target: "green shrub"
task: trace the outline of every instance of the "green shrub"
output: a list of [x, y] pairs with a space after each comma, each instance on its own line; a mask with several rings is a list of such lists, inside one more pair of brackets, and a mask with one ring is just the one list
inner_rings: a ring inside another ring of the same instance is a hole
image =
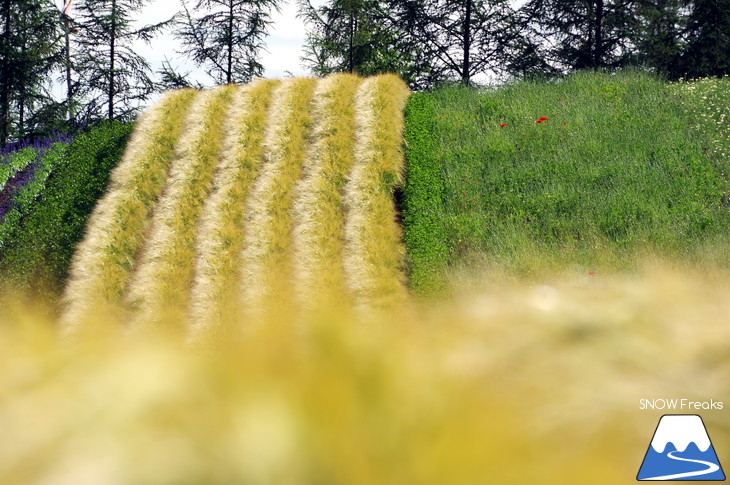
[[9, 179], [19, 171], [27, 167], [36, 157], [36, 153], [34, 149], [29, 147], [10, 154], [9, 153], [7, 160], [1, 161], [0, 159], [0, 191], [2, 191]]
[[[31, 211], [33, 206], [44, 189], [49, 175], [65, 156], [66, 150], [66, 145], [62, 143], [55, 143], [44, 153], [30, 181], [22, 187], [14, 194], [9, 208], [0, 221], [0, 252], [5, 246], [7, 241], [11, 238], [13, 233], [17, 230], [23, 217]], [[37, 157], [34, 152], [33, 158]]]
[[84, 225], [97, 200], [104, 193], [111, 170], [120, 159], [132, 125], [115, 122], [106, 122], [77, 137], [67, 145], [65, 152], [47, 181], [47, 185], [29, 214], [25, 217], [0, 254], [0, 273], [4, 281], [16, 287], [31, 287], [48, 289], [52, 292], [59, 291], [65, 279], [69, 264], [77, 243], [83, 235]]
[[442, 279], [439, 275], [448, 256], [449, 250], [447, 246], [441, 211], [444, 203], [444, 190], [442, 173], [438, 156], [438, 140], [436, 136], [436, 113], [431, 96], [424, 94], [412, 94], [408, 101], [405, 112], [405, 121], [406, 125], [404, 135], [406, 146], [407, 174], [402, 196], [402, 207], [404, 234], [404, 240], [408, 249], [408, 266], [410, 287], [422, 295], [439, 289]]

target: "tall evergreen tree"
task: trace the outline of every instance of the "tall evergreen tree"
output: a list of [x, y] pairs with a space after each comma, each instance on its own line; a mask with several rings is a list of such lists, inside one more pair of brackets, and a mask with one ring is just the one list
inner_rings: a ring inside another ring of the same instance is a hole
[[681, 74], [688, 77], [713, 76], [721, 76], [730, 73], [730, 0], [694, 0], [691, 5], [691, 12], [688, 19], [687, 36], [688, 43], [680, 59], [680, 66]]
[[506, 59], [519, 35], [519, 27], [508, 0], [331, 0], [315, 10], [307, 0], [300, 0], [302, 15], [310, 26], [306, 46], [308, 56], [304, 59], [316, 73], [339, 71], [353, 71], [365, 74], [387, 71], [397, 72], [415, 88], [429, 88], [443, 81], [458, 80], [468, 85], [473, 77], [481, 74], [501, 72]]
[[47, 0], [1, 0], [0, 5], [0, 18], [2, 22], [2, 29], [0, 35], [0, 145], [4, 145], [10, 138], [21, 138], [33, 131], [32, 122], [29, 130], [29, 119], [33, 119], [38, 111], [53, 103], [50, 93], [50, 81], [54, 70], [60, 61], [60, 34], [57, 11], [54, 4]]
[[636, 44], [638, 60], [640, 64], [670, 78], [676, 78], [680, 75], [679, 70], [679, 59], [685, 43], [686, 31], [686, 13], [683, 7], [687, 2], [680, 0], [640, 0], [638, 6], [639, 33]]
[[194, 10], [206, 12], [202, 16], [194, 17], [183, 1], [184, 15], [176, 30], [176, 35], [182, 43], [183, 48], [180, 53], [189, 57], [199, 65], [205, 66], [208, 74], [218, 83], [248, 82], [254, 77], [262, 74], [264, 68], [258, 60], [270, 25], [272, 11], [279, 8], [281, 0], [198, 0]]
[[418, 67], [416, 61], [417, 53], [403, 33], [384, 2], [376, 0], [332, 0], [318, 7], [314, 7], [310, 0], [298, 0], [300, 17], [309, 26], [304, 46], [305, 54], [302, 61], [316, 74], [323, 75], [334, 72], [347, 72], [369, 75], [385, 72], [394, 72], [399, 74], [407, 81], [412, 82], [417, 75]]
[[170, 21], [146, 26], [140, 29], [134, 28], [132, 15], [139, 12], [148, 0], [80, 0], [77, 6], [77, 14], [74, 19], [79, 32], [76, 51], [72, 58], [78, 77], [75, 81], [75, 96], [82, 98], [86, 107], [85, 117], [97, 117], [103, 112], [108, 119], [129, 119], [137, 109], [139, 103], [145, 101], [155, 89], [155, 84], [151, 78], [152, 73], [147, 61], [132, 49], [132, 43], [136, 40], [142, 40], [149, 43], [160, 29], [165, 27]]
[[521, 9], [522, 17], [532, 43], [530, 47], [552, 68], [564, 72], [576, 69], [593, 68], [616, 68], [634, 61], [635, 36], [638, 31], [637, 16], [637, 0], [530, 0]]
[[431, 83], [456, 78], [465, 84], [470, 84], [473, 77], [486, 74], [495, 75], [502, 74], [507, 60], [513, 55], [512, 51], [520, 36], [520, 31], [516, 16], [508, 0], [410, 0], [400, 1], [392, 0], [388, 2], [397, 14], [399, 22], [404, 30], [403, 34], [410, 36], [414, 44], [422, 46], [423, 54], [429, 61], [429, 74]]

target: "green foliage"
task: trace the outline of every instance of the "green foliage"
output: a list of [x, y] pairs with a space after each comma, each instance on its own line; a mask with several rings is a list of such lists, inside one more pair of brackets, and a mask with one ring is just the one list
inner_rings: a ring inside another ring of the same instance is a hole
[[426, 293], [438, 289], [440, 282], [439, 271], [447, 259], [449, 251], [446, 241], [442, 215], [444, 190], [444, 181], [438, 155], [438, 140], [436, 136], [436, 113], [433, 96], [421, 93], [410, 96], [405, 112], [405, 136], [407, 165], [407, 176], [403, 191], [402, 210], [403, 214], [404, 240], [408, 248], [408, 265], [410, 286], [419, 293]]
[[147, 60], [136, 52], [133, 43], [138, 40], [150, 44], [158, 32], [170, 24], [171, 20], [140, 27], [135, 26], [134, 14], [139, 14], [148, 1], [144, 0], [80, 0], [75, 6], [74, 24], [79, 33], [74, 38], [73, 67], [78, 73], [78, 79], [73, 87], [74, 99], [82, 102], [82, 110], [74, 115], [80, 120], [97, 120], [105, 114], [107, 118], [128, 121], [134, 119], [140, 102], [145, 102], [157, 88], [151, 78], [152, 72]]
[[50, 92], [55, 69], [59, 67], [61, 59], [61, 53], [59, 13], [54, 3], [46, 0], [5, 0], [0, 3], [0, 147], [5, 145], [8, 141], [21, 139], [43, 131], [39, 124], [43, 116], [56, 104]]
[[720, 76], [730, 74], [730, 51], [727, 46], [730, 41], [730, 0], [695, 0], [688, 20], [687, 39], [687, 45], [679, 63], [682, 74], [690, 78], [705, 76]]
[[339, 72], [348, 72], [366, 76], [383, 73], [396, 73], [412, 85], [420, 68], [415, 61], [421, 53], [405, 40], [405, 32], [402, 25], [394, 24], [392, 7], [387, 6], [387, 2], [376, 0], [330, 0], [315, 8], [310, 0], [298, 0], [299, 15], [309, 27], [304, 47], [303, 63], [319, 76]]
[[636, 13], [638, 0], [530, 0], [520, 9], [528, 30], [522, 34], [527, 37], [529, 49], [548, 66], [563, 72], [588, 68], [597, 69], [614, 69], [628, 64], [631, 60], [637, 36], [637, 30], [641, 24]]
[[36, 286], [59, 290], [64, 280], [75, 246], [82, 236], [85, 223], [99, 197], [104, 194], [110, 172], [120, 159], [132, 125], [115, 122], [106, 122], [79, 136], [67, 146], [47, 182], [47, 186], [29, 214], [23, 219], [22, 223], [8, 241], [0, 256], [0, 273], [5, 281], [24, 287]]
[[[431, 160], [439, 161], [443, 203], [420, 215], [445, 230], [447, 251], [440, 253], [449, 265], [472, 260], [473, 256], [514, 273], [529, 273], [542, 269], [577, 265], [590, 270], [597, 267], [615, 269], [634, 267], [635, 258], [648, 252], [684, 261], [709, 260], [727, 266], [726, 249], [730, 243], [730, 213], [727, 209], [730, 190], [724, 149], [709, 149], [719, 142], [712, 129], [697, 131], [696, 103], [682, 104], [673, 87], [646, 74], [624, 71], [615, 75], [580, 73], [554, 82], [523, 82], [493, 90], [475, 90], [453, 87], [425, 95], [435, 120], [428, 129], [427, 148], [409, 146], [409, 168], [423, 163], [421, 153], [428, 152]], [[408, 120], [409, 144], [419, 144], [412, 135], [422, 122], [414, 119], [413, 103]], [[440, 185], [435, 181], [410, 189], [422, 193]], [[405, 220], [412, 221], [418, 206], [406, 206]], [[407, 238], [410, 253], [420, 246]]]
[[29, 147], [8, 155], [7, 161], [0, 161], [0, 191], [2, 190], [9, 179], [13, 177], [14, 174], [28, 166], [35, 158], [36, 154], [33, 148]]
[[684, 41], [687, 19], [683, 13], [683, 5], [687, 4], [682, 0], [639, 0], [637, 15], [641, 20], [637, 33], [636, 46], [638, 51], [637, 55], [639, 63], [652, 69], [656, 72], [666, 76], [671, 79], [675, 79], [681, 75], [680, 56], [684, 47]]
[[[16, 230], [18, 230], [22, 218], [31, 211], [40, 194], [46, 186], [46, 182], [50, 174], [53, 170], [64, 158], [66, 151], [66, 145], [62, 143], [55, 143], [44, 153], [39, 165], [35, 170], [32, 179], [19, 190], [13, 197], [12, 202], [8, 210], [0, 220], [0, 252], [4, 248], [5, 244]], [[36, 155], [32, 148], [27, 148], [33, 154], [31, 159], [35, 159]]]

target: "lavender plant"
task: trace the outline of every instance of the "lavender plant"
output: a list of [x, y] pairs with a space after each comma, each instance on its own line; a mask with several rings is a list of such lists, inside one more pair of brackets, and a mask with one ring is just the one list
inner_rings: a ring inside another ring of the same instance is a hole
[[65, 155], [66, 143], [55, 142], [46, 149], [36, 151], [36, 158], [23, 170], [18, 173], [7, 187], [8, 192], [4, 198], [0, 196], [0, 250], [4, 247], [9, 237], [14, 233], [23, 217], [29, 212], [45, 187], [47, 180], [54, 168]]
[[26, 139], [8, 144], [4, 147], [0, 156], [0, 249], [4, 246], [8, 236], [13, 232], [22, 218], [30, 209], [44, 187], [47, 179], [57, 161], [63, 156], [64, 148], [73, 137], [63, 134], [55, 133], [51, 136], [46, 138]]

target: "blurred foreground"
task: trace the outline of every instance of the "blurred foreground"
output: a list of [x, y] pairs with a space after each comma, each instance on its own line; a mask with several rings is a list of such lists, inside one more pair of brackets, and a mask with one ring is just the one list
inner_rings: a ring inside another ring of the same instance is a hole
[[213, 349], [187, 346], [177, 334], [134, 334], [114, 331], [72, 344], [59, 341], [53, 320], [40, 304], [19, 299], [0, 313], [0, 429], [0, 483], [7, 484], [294, 484], [482, 484], [487, 483], [632, 484], [662, 411], [639, 410], [639, 399], [679, 398], [725, 401], [725, 411], [697, 411], [704, 419], [721, 463], [730, 463], [730, 420], [724, 417], [730, 406], [730, 276], [655, 268], [636, 275], [575, 274], [528, 282], [477, 278], [461, 281], [448, 301], [422, 303], [368, 323], [340, 315], [311, 322], [276, 321], [252, 328], [243, 335]]

